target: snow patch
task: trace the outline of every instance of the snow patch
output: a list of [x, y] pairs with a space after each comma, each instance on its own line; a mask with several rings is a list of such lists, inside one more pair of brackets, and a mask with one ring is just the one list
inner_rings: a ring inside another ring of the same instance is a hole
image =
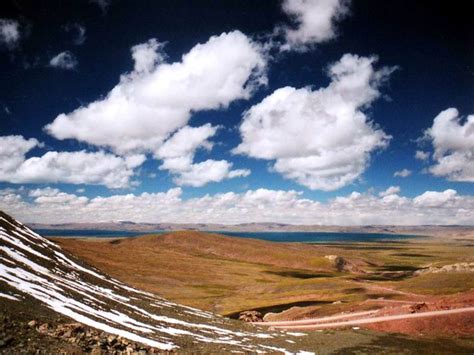
[[0, 292], [0, 297], [1, 297], [12, 300], [16, 301], [20, 301], [21, 300], [17, 298], [17, 297], [3, 293]]

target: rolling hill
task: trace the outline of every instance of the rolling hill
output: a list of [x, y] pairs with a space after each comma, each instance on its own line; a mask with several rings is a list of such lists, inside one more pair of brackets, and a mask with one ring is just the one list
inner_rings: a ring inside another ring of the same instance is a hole
[[79, 256], [92, 265], [140, 289], [159, 294], [176, 302], [226, 315], [249, 309], [272, 306], [283, 307], [301, 304], [308, 301], [313, 304], [334, 302], [345, 296], [341, 289], [356, 287], [355, 283], [351, 287], [351, 281], [336, 277], [345, 275], [338, 273], [332, 262], [324, 257], [333, 249], [294, 243], [275, 243], [258, 240], [237, 238], [215, 234], [193, 231], [181, 231], [166, 234], [142, 236], [135, 238], [123, 238], [115, 240], [58, 238], [53, 239], [73, 254]]
[[[21, 320], [29, 320], [28, 325], [44, 335], [51, 333], [46, 330], [60, 323], [63, 328], [74, 331], [83, 326], [91, 329], [82, 333], [87, 335], [97, 330], [101, 332], [96, 346], [108, 346], [104, 339], [114, 339], [121, 344], [140, 344], [149, 350], [154, 348], [158, 351], [192, 350], [199, 352], [244, 351], [254, 352], [261, 351], [282, 351], [301, 352], [299, 337], [280, 332], [266, 332], [202, 311], [173, 303], [149, 293], [132, 288], [85, 264], [65, 251], [61, 247], [37, 234], [27, 227], [0, 211], [0, 299], [3, 321], [16, 329], [13, 334], [0, 341], [0, 345], [24, 350], [28, 346], [26, 338], [35, 341], [29, 334], [17, 340], [14, 334], [27, 327]], [[44, 337], [30, 345], [34, 348], [44, 346]], [[60, 342], [46, 350], [63, 349]], [[71, 320], [81, 325], [70, 326]], [[64, 338], [58, 335], [58, 341]]]
[[[347, 291], [355, 292], [352, 286], [354, 274], [339, 271], [323, 254], [338, 251], [350, 257], [355, 252], [333, 247], [316, 247], [301, 245], [287, 245], [249, 240], [242, 244], [237, 239], [208, 234], [178, 233], [129, 239], [87, 240], [63, 239], [60, 245], [39, 235], [26, 226], [0, 211], [0, 353], [133, 354], [154, 353], [283, 353], [287, 354], [384, 352], [388, 354], [411, 353], [472, 353], [472, 341], [459, 339], [424, 339], [350, 328], [307, 333], [277, 330], [246, 324], [183, 304], [176, 300], [183, 298], [198, 304], [212, 304], [208, 301], [224, 298], [215, 292], [225, 290], [228, 296], [225, 306], [232, 310], [232, 303], [238, 303], [235, 308], [240, 309], [247, 298], [273, 304], [275, 300], [296, 297], [326, 298], [331, 300]], [[172, 302], [160, 296], [160, 289], [177, 295]], [[329, 312], [336, 312], [341, 305], [328, 304]], [[377, 261], [387, 260], [387, 255], [382, 254]], [[188, 285], [194, 277], [198, 284]], [[362, 292], [363, 299], [371, 296]], [[115, 275], [120, 281], [108, 275]]]

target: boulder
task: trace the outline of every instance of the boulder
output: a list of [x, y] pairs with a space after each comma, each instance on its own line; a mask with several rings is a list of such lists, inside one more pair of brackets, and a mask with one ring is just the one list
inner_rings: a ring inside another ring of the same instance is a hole
[[44, 323], [38, 327], [38, 330], [39, 332], [45, 334], [43, 333], [48, 333], [49, 329], [49, 325], [48, 323]]
[[428, 310], [428, 308], [427, 304], [423, 302], [424, 303], [418, 303], [414, 305], [410, 306], [410, 312], [413, 313], [418, 313], [423, 312]]
[[261, 313], [257, 311], [244, 311], [239, 314], [239, 320], [246, 322], [263, 322], [263, 317]]
[[337, 270], [339, 272], [361, 273], [364, 273], [364, 271], [352, 262], [349, 261], [340, 256], [334, 255], [326, 255], [325, 258], [329, 260], [334, 266]]

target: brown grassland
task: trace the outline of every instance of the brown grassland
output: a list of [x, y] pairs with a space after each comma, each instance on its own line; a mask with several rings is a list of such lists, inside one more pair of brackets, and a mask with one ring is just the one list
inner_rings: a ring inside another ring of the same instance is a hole
[[[474, 278], [472, 273], [443, 273], [414, 275], [415, 271], [427, 267], [474, 261], [474, 244], [468, 240], [442, 242], [438, 239], [417, 238], [409, 240], [360, 243], [306, 244], [298, 243], [275, 243], [257, 240], [236, 238], [201, 232], [184, 231], [165, 234], [122, 239], [96, 238], [54, 238], [62, 247], [109, 274], [134, 286], [160, 295], [177, 302], [226, 315], [232, 315], [244, 310], [257, 309], [263, 313], [284, 311], [294, 306], [299, 306], [283, 314], [287, 318], [296, 318], [334, 313], [341, 310], [373, 308], [381, 298], [385, 300], [403, 300], [413, 294], [429, 297], [454, 295], [474, 289]], [[327, 255], [336, 255], [345, 259], [352, 269], [340, 270], [328, 259]]]

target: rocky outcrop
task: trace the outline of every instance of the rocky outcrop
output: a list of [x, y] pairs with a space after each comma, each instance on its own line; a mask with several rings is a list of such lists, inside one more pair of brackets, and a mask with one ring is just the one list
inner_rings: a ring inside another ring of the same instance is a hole
[[329, 260], [334, 266], [337, 270], [339, 272], [360, 273], [364, 273], [364, 271], [359, 267], [355, 264], [340, 256], [334, 255], [326, 255], [325, 258]]
[[263, 322], [263, 317], [261, 313], [257, 311], [244, 311], [239, 314], [239, 320], [246, 322]]
[[138, 343], [123, 338], [109, 333], [103, 332], [76, 322], [70, 323], [58, 323], [56, 322], [48, 323], [38, 320], [32, 320], [28, 322], [16, 320], [5, 316], [0, 318], [0, 353], [37, 353], [90, 354], [125, 354], [132, 355], [161, 353], [157, 349]]
[[410, 307], [410, 312], [413, 313], [418, 313], [426, 311], [428, 311], [428, 307], [426, 303], [422, 302], [424, 303], [418, 303], [411, 306]]
[[80, 323], [71, 323], [61, 324], [54, 326], [47, 323], [39, 324], [34, 319], [27, 324], [40, 333], [52, 337], [61, 339], [69, 343], [79, 346], [83, 351], [98, 354], [112, 354], [116, 353], [125, 354], [138, 354], [141, 352], [152, 353], [159, 352], [150, 347], [130, 341], [119, 336], [103, 332], [87, 327]]
[[441, 267], [431, 267], [416, 271], [415, 274], [436, 273], [446, 273], [467, 272], [474, 272], [474, 262], [464, 262], [462, 263], [457, 263], [453, 264], [445, 265]]

